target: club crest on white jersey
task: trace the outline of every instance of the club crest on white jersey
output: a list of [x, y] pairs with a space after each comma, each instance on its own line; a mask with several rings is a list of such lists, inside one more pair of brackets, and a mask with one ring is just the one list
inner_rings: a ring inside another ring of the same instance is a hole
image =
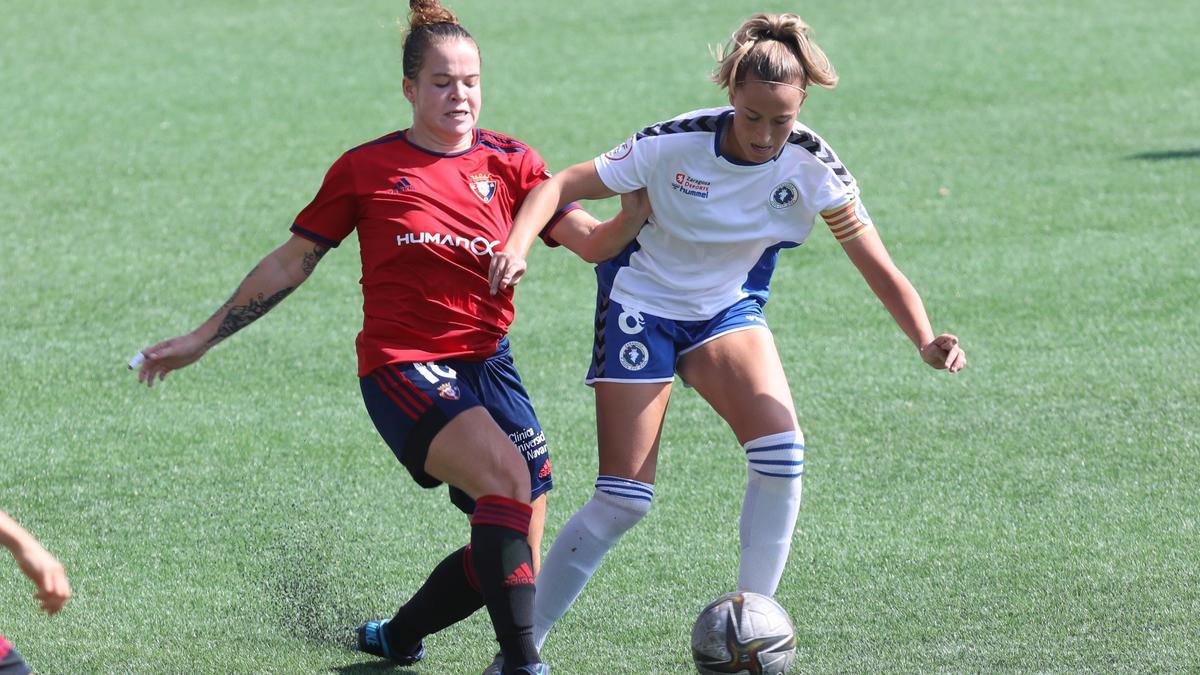
[[774, 188], [771, 193], [769, 201], [771, 207], [777, 209], [783, 209], [791, 206], [797, 202], [799, 195], [799, 191], [795, 184], [789, 181], [785, 181]]

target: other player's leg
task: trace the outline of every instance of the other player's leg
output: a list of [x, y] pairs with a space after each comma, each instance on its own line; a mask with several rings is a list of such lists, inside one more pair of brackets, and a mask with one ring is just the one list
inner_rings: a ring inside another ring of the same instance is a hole
[[679, 360], [679, 374], [700, 393], [731, 427], [746, 453], [748, 461], [748, 477], [741, 518], [741, 563], [739, 573], [739, 588], [771, 596], [775, 593], [785, 567], [801, 499], [804, 440], [797, 421], [789, 386], [770, 331], [761, 326], [723, 334], [687, 352]]
[[671, 382], [636, 383], [597, 382], [595, 386], [599, 453], [599, 475], [593, 496], [561, 529], [548, 553], [539, 578], [534, 612], [536, 645], [540, 649], [550, 628], [569, 609], [608, 552], [622, 536], [648, 512], [654, 492], [654, 481], [661, 430], [671, 391]]

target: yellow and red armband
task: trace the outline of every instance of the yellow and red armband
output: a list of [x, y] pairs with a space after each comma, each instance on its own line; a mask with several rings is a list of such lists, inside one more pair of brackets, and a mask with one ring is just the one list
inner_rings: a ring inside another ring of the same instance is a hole
[[865, 208], [857, 197], [846, 204], [820, 213], [838, 242], [844, 243], [856, 238], [874, 226]]

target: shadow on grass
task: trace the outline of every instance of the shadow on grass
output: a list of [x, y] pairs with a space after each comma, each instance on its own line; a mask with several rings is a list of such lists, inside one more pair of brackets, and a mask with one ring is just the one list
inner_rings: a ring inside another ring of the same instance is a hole
[[1200, 159], [1200, 148], [1193, 148], [1195, 149], [1179, 150], [1144, 152], [1126, 156], [1125, 159], [1133, 160], [1154, 161], [1163, 161], [1187, 159]]

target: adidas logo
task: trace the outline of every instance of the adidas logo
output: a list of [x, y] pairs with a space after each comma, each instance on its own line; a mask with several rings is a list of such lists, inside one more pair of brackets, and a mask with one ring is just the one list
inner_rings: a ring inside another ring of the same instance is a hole
[[534, 584], [534, 578], [530, 564], [523, 563], [515, 570], [502, 582], [502, 586], [506, 588], [522, 585], [530, 585]]
[[401, 193], [414, 189], [416, 187], [406, 177], [402, 177], [395, 182], [392, 188], [392, 192]]

